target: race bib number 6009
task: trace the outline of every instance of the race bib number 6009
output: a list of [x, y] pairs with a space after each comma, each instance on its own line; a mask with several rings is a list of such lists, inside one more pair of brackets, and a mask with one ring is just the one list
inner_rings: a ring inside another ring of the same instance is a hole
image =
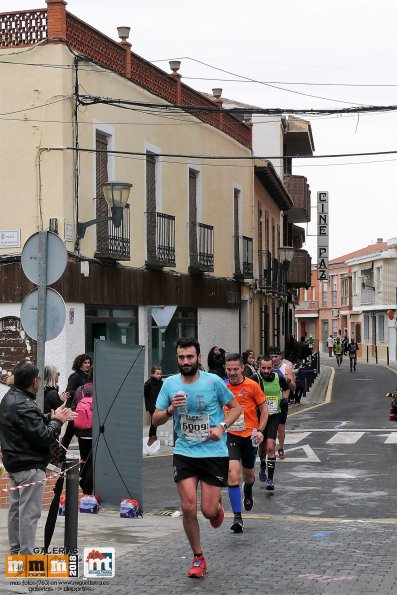
[[209, 431], [209, 415], [207, 414], [197, 415], [181, 414], [180, 419], [181, 430], [183, 435], [186, 440], [195, 441], [204, 441], [208, 439]]

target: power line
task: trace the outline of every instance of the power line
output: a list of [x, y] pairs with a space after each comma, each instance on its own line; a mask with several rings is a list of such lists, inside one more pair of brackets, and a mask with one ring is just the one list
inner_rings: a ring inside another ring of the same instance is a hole
[[[193, 159], [229, 161], [239, 161], [237, 160], [248, 161], [263, 160], [267, 161], [272, 160], [295, 159], [318, 159], [331, 158], [354, 157], [384, 155], [390, 155], [397, 154], [397, 148], [396, 150], [369, 152], [335, 154], [313, 155], [281, 155], [275, 156], [243, 155], [237, 156], [215, 155], [161, 153], [156, 153], [155, 157], [165, 157], [187, 159]], [[64, 147], [63, 150], [68, 150], [93, 153], [105, 153], [111, 155], [120, 155], [147, 156], [146, 152], [127, 151], [115, 150], [104, 150], [80, 147], [77, 149], [74, 147]]]
[[[397, 105], [379, 106], [364, 106], [356, 105], [355, 107], [330, 109], [319, 109], [313, 108], [309, 109], [283, 108], [261, 108], [253, 106], [249, 106], [241, 108], [236, 107], [224, 110], [224, 113], [239, 114], [248, 115], [246, 114], [279, 115], [291, 114], [308, 115], [358, 114], [361, 113], [375, 113], [397, 111]], [[198, 113], [220, 113], [220, 109], [217, 105], [204, 107], [203, 106], [181, 105], [153, 103], [149, 102], [142, 102], [116, 98], [110, 98], [88, 95], [79, 95], [78, 100], [82, 105], [105, 104], [123, 107], [129, 106], [132, 108], [157, 109], [163, 111], [182, 111], [193, 114]]]

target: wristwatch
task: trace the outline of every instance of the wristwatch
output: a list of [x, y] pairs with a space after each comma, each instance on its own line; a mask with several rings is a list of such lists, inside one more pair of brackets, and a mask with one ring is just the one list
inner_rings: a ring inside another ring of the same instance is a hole
[[263, 436], [264, 434], [264, 430], [258, 428], [257, 432], [260, 432]]
[[227, 432], [228, 426], [226, 422], [221, 422], [219, 425], [222, 427], [223, 431], [223, 432]]
[[167, 410], [165, 410], [168, 417], [172, 417], [173, 413], [172, 411], [171, 414], [168, 410], [168, 406], [166, 409]]

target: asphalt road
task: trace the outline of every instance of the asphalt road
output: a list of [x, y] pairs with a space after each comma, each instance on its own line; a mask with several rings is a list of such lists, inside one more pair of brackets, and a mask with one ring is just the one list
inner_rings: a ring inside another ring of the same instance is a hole
[[[332, 388], [332, 399], [330, 403], [298, 412], [292, 408], [287, 424], [286, 457], [285, 461], [277, 461], [275, 477], [275, 492], [267, 492], [257, 478], [254, 489], [255, 505], [252, 513], [245, 513], [246, 517], [257, 515], [294, 515], [318, 518], [365, 519], [378, 519], [392, 517], [397, 507], [397, 497], [394, 473], [397, 454], [397, 424], [388, 421], [389, 401], [384, 395], [397, 384], [396, 373], [384, 367], [361, 364], [355, 373], [350, 372], [346, 359], [341, 368], [336, 368]], [[172, 476], [172, 456], [144, 458], [144, 508], [148, 511], [179, 510], [179, 502]], [[224, 499], [226, 513], [231, 511], [225, 488]]]

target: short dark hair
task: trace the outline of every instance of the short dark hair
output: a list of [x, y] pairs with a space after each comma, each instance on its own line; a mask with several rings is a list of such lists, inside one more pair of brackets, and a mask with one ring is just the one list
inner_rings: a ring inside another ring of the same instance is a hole
[[85, 360], [90, 360], [92, 366], [92, 360], [90, 356], [88, 354], [84, 353], [77, 356], [74, 361], [72, 367], [73, 370], [76, 371], [80, 370], [82, 365]]
[[195, 347], [197, 355], [197, 356], [200, 355], [200, 345], [198, 341], [194, 338], [179, 338], [176, 344], [176, 349], [181, 348]]
[[162, 371], [162, 366], [160, 365], [153, 365], [151, 368], [151, 375], [153, 375], [155, 371], [160, 370]]
[[243, 365], [243, 360], [242, 356], [238, 353], [230, 353], [226, 356], [225, 360], [226, 362], [231, 361], [239, 361], [241, 365], [242, 363]]
[[265, 354], [261, 357], [261, 361], [267, 361], [265, 362], [272, 361], [272, 359], [270, 355], [271, 354]]
[[14, 384], [16, 387], [24, 389], [32, 385], [34, 380], [39, 377], [39, 369], [31, 363], [23, 363], [17, 365], [14, 371]]
[[268, 349], [268, 354], [271, 355], [271, 354], [276, 355], [281, 355], [281, 351], [279, 347], [275, 346], [270, 346]]

